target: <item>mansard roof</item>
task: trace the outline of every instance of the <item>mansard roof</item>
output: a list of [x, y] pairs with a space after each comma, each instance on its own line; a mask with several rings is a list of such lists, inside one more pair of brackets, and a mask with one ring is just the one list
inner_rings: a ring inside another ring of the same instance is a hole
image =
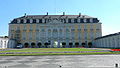
[[94, 18], [96, 17], [92, 17], [87, 15], [25, 15], [27, 16], [18, 17], [21, 18]]

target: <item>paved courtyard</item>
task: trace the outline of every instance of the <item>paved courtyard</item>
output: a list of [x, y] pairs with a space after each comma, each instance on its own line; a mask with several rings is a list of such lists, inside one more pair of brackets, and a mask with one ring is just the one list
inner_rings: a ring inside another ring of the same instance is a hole
[[62, 56], [0, 56], [0, 68], [115, 68], [115, 63], [116, 63], [120, 64], [120, 55], [66, 55]]

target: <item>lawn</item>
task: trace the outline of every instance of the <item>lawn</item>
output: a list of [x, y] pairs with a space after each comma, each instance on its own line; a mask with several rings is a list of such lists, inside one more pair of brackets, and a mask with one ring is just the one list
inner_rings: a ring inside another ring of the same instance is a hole
[[16, 49], [5, 51], [1, 51], [2, 53], [7, 52], [59, 52], [72, 51], [103, 51], [101, 50], [96, 50], [84, 48], [26, 48], [22, 49]]
[[120, 52], [95, 52], [93, 53], [39, 53], [27, 54], [0, 54], [0, 56], [38, 56], [51, 55], [105, 55], [109, 54], [107, 55], [112, 54], [120, 54]]
[[[104, 50], [96, 49], [82, 48], [24, 48], [22, 49], [15, 49], [4, 51], [0, 51], [2, 53], [7, 53], [12, 52], [15, 54], [0, 54], [0, 56], [30, 56], [35, 55], [33, 56], [37, 55], [35, 56], [40, 55], [91, 55], [104, 54], [120, 54], [120, 52], [89, 52], [85, 53], [84, 51], [102, 51]], [[23, 52], [31, 52], [29, 53], [25, 53], [27, 54], [22, 53]], [[23, 54], [19, 54], [16, 52], [20, 52]], [[79, 52], [79, 51], [83, 51], [84, 52]], [[59, 52], [60, 53], [55, 53], [55, 52]], [[76, 53], [77, 51], [79, 53]], [[52, 53], [47, 53], [50, 52]], [[70, 52], [70, 53], [66, 53], [69, 52]], [[71, 52], [76, 52], [74, 53]], [[32, 53], [33, 52], [35, 53]], [[42, 53], [43, 52], [45, 53]]]

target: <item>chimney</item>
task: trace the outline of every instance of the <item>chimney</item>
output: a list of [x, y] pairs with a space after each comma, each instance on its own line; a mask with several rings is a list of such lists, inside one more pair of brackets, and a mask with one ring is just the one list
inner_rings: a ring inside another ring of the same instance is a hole
[[65, 14], [65, 12], [63, 12], [63, 17]]
[[48, 16], [48, 11], [47, 14]]
[[26, 16], [26, 13], [23, 15]]
[[79, 18], [81, 15], [81, 13], [79, 13]]

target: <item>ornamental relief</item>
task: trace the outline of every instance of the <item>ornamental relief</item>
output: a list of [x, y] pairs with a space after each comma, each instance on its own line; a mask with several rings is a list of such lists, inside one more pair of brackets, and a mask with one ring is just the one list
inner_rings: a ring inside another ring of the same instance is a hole
[[54, 18], [56, 19], [51, 19], [51, 21], [46, 24], [60, 24], [65, 22], [61, 22], [60, 19]]

